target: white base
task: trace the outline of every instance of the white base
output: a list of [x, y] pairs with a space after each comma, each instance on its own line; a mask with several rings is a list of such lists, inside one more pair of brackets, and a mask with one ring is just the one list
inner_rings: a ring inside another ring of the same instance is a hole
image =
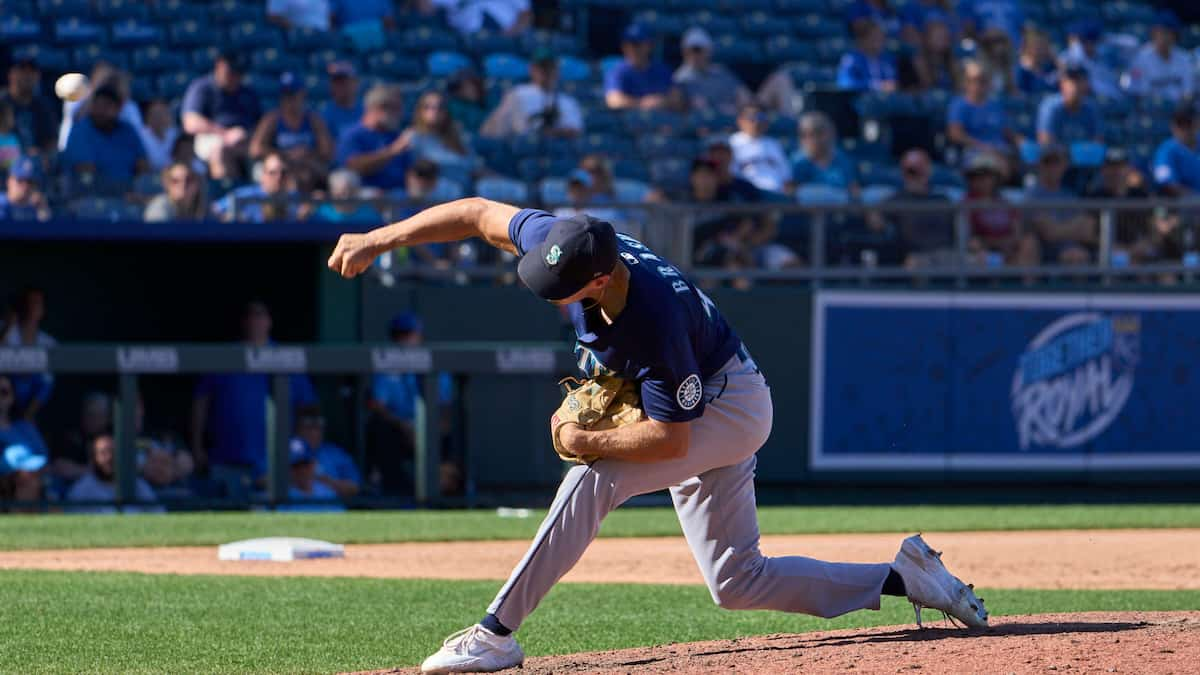
[[277, 562], [324, 558], [344, 558], [344, 546], [320, 540], [292, 537], [268, 537], [239, 541], [219, 546], [218, 559], [223, 561], [252, 560], [277, 561]]

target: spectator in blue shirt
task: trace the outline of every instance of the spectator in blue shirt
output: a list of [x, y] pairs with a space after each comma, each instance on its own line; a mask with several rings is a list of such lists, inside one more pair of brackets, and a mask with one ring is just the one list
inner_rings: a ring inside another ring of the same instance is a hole
[[41, 498], [41, 480], [38, 473], [46, 464], [48, 451], [40, 434], [31, 422], [21, 419], [13, 419], [12, 413], [16, 398], [16, 393], [11, 378], [0, 373], [0, 495], [11, 495], [12, 499], [19, 501], [33, 501]]
[[857, 199], [860, 191], [858, 171], [853, 160], [838, 147], [835, 128], [828, 116], [819, 112], [810, 112], [801, 117], [799, 124], [800, 142], [800, 153], [794, 158], [792, 182], [795, 186], [807, 184], [819, 184], [842, 189], [852, 198]]
[[1063, 72], [1060, 82], [1060, 93], [1044, 98], [1039, 107], [1037, 119], [1037, 139], [1040, 145], [1067, 144], [1078, 142], [1102, 142], [1103, 130], [1103, 121], [1098, 107], [1090, 96], [1088, 75], [1085, 69], [1077, 65], [1069, 65]]
[[856, 42], [857, 47], [843, 56], [839, 64], [837, 76], [837, 86], [842, 90], [893, 92], [897, 85], [897, 73], [895, 65], [891, 57], [884, 53], [884, 33], [882, 25], [877, 22], [872, 21], [861, 24]]
[[311, 407], [299, 411], [296, 427], [296, 436], [291, 442], [293, 452], [298, 451], [311, 453], [316, 461], [315, 481], [332, 489], [338, 498], [347, 498], [358, 494], [361, 488], [362, 478], [358, 467], [346, 450], [325, 440], [326, 423], [318, 408]]
[[[368, 475], [371, 483], [387, 494], [406, 493], [412, 489], [412, 463], [415, 446], [414, 427], [417, 401], [423, 398], [425, 376], [414, 373], [391, 372], [375, 374], [368, 406], [372, 414], [368, 430]], [[418, 348], [424, 343], [423, 322], [414, 312], [403, 312], [392, 319], [389, 328], [391, 342], [399, 348]], [[445, 406], [453, 400], [453, 383], [447, 374], [437, 374], [439, 395], [438, 405]], [[445, 414], [439, 417], [444, 422], [449, 419]]]
[[962, 18], [964, 31], [968, 36], [977, 37], [991, 30], [1003, 31], [1014, 45], [1020, 44], [1022, 28], [1024, 24], [1024, 15], [1017, 0], [964, 0], [958, 4], [958, 12]]
[[289, 449], [289, 477], [288, 500], [292, 503], [276, 507], [280, 510], [289, 511], [342, 511], [346, 508], [336, 501], [339, 494], [320, 477], [317, 456], [302, 442], [293, 442]]
[[363, 107], [359, 92], [359, 82], [354, 65], [348, 61], [336, 61], [329, 64], [327, 68], [330, 86], [330, 98], [321, 105], [319, 111], [336, 146], [343, 131], [356, 125], [363, 116]]
[[73, 125], [63, 154], [60, 158], [62, 165], [77, 173], [92, 174], [115, 185], [127, 185], [131, 187], [134, 178], [148, 170], [148, 161], [138, 132], [132, 125], [118, 118], [122, 104], [121, 95], [116, 86], [104, 85], [92, 92], [88, 106], [88, 114], [80, 119]]
[[[43, 289], [29, 285], [14, 295], [10, 303], [8, 322], [0, 331], [0, 347], [18, 348], [23, 347], [50, 348], [57, 345], [56, 340], [41, 329], [46, 313], [46, 297]], [[50, 372], [13, 375], [11, 381], [16, 395], [13, 412], [32, 422], [38, 412], [48, 403], [56, 379]]]
[[1058, 68], [1047, 37], [1043, 32], [1031, 26], [1026, 28], [1018, 59], [1018, 65], [1016, 75], [1016, 85], [1021, 94], [1039, 96], [1057, 91], [1059, 87], [1058, 82], [1059, 77]]
[[411, 159], [410, 147], [414, 133], [410, 130], [400, 133], [402, 110], [402, 96], [398, 88], [388, 85], [376, 85], [366, 95], [364, 102], [364, 113], [359, 123], [343, 131], [339, 140], [337, 152], [337, 164], [353, 170], [361, 176], [364, 185], [385, 190], [391, 190], [404, 187], [404, 176]]
[[259, 223], [296, 218], [298, 209], [297, 197], [289, 179], [289, 166], [281, 154], [274, 151], [267, 155], [260, 165], [256, 184], [244, 186], [235, 189], [213, 204], [214, 214], [224, 220]]
[[1173, 115], [1171, 126], [1172, 138], [1166, 140], [1157, 148], [1153, 160], [1153, 179], [1161, 191], [1172, 196], [1188, 196], [1200, 192], [1200, 148], [1198, 150], [1196, 114], [1190, 107], [1180, 107]]
[[652, 59], [653, 41], [651, 31], [642, 24], [632, 23], [623, 31], [621, 48], [624, 61], [610, 69], [604, 76], [605, 100], [608, 107], [614, 109], [657, 109], [677, 107], [672, 71], [664, 64]]
[[901, 28], [901, 36], [904, 42], [913, 47], [919, 46], [928, 15], [939, 15], [943, 16], [952, 32], [958, 31], [957, 20], [952, 9], [945, 0], [912, 0], [901, 7], [899, 11], [899, 20]]
[[[268, 374], [242, 373], [204, 375], [198, 383], [193, 401], [191, 446], [198, 469], [208, 465], [212, 479], [224, 485], [228, 495], [236, 498], [245, 496], [252, 482], [266, 472], [267, 412], [272, 380]], [[242, 337], [247, 350], [269, 349], [272, 320], [269, 309], [262, 302], [251, 302], [246, 306], [242, 319]], [[297, 374], [290, 377], [290, 396], [293, 409], [317, 404], [316, 394], [307, 376]]]
[[23, 158], [17, 161], [8, 174], [5, 193], [0, 193], [0, 220], [46, 220], [51, 216], [43, 193], [37, 187], [39, 173], [36, 160]]
[[354, 42], [355, 46], [361, 51], [369, 51], [382, 48], [386, 40], [386, 33], [392, 32], [396, 26], [394, 6], [392, 0], [332, 0], [331, 4], [333, 23]]
[[963, 67], [963, 94], [951, 100], [947, 113], [947, 139], [967, 151], [989, 151], [1008, 156], [1016, 139], [1010, 128], [1004, 106], [989, 96], [987, 72], [978, 61], [967, 61]]
[[351, 170], [342, 168], [334, 171], [328, 177], [330, 201], [321, 204], [312, 215], [312, 219], [325, 222], [379, 225], [385, 222], [381, 214], [371, 203], [359, 200], [362, 196], [360, 177]]
[[188, 134], [195, 135], [195, 150], [198, 157], [208, 162], [210, 176], [218, 180], [242, 175], [247, 153], [250, 136], [261, 115], [261, 106], [257, 95], [242, 82], [246, 66], [244, 55], [234, 51], [225, 51], [218, 56], [212, 73], [192, 82], [185, 93], [181, 108], [183, 129]]

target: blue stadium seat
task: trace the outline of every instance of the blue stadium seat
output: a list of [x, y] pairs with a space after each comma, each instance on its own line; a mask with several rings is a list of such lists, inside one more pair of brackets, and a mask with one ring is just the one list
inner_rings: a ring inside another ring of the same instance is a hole
[[741, 17], [741, 28], [747, 35], [762, 37], [787, 34], [791, 28], [790, 22], [764, 11], [754, 11]]
[[942, 187], [965, 187], [964, 180], [960, 172], [949, 166], [935, 163], [933, 166], [930, 181], [931, 185]]
[[782, 63], [793, 61], [807, 61], [814, 60], [817, 55], [816, 48], [810, 41], [797, 39], [788, 34], [779, 34], [768, 38], [765, 47], [768, 60], [773, 62]]
[[399, 43], [405, 50], [417, 52], [444, 51], [453, 51], [459, 49], [459, 42], [455, 34], [445, 30], [437, 30], [424, 27], [404, 31], [401, 35]]
[[174, 25], [169, 30], [169, 42], [171, 46], [178, 48], [192, 48], [210, 45], [216, 41], [208, 25], [193, 19], [186, 19]]
[[680, 128], [682, 120], [678, 114], [660, 110], [629, 110], [624, 112], [623, 120], [626, 130], [636, 135], [656, 133], [663, 134], [671, 134]]
[[1154, 8], [1146, 4], [1126, 2], [1122, 0], [1114, 1], [1110, 0], [1099, 4], [1101, 15], [1106, 22], [1117, 25], [1122, 25], [1132, 23], [1150, 23], [1154, 21], [1156, 12]]
[[20, 47], [18, 53], [23, 57], [31, 56], [35, 58], [42, 72], [64, 72], [72, 69], [72, 61], [68, 52], [62, 50], [35, 44], [31, 44]]
[[641, 181], [645, 182], [649, 182], [651, 178], [649, 168], [646, 162], [640, 159], [622, 158], [614, 158], [612, 162], [613, 173], [615, 177]]
[[592, 79], [593, 73], [590, 64], [583, 60], [572, 56], [564, 56], [559, 58], [559, 73], [560, 81], [565, 83], [570, 82], [585, 82]]
[[444, 51], [437, 51], [428, 55], [426, 62], [426, 70], [433, 77], [447, 77], [464, 68], [473, 67], [471, 59], [464, 54], [458, 52]]
[[265, 99], [278, 99], [280, 92], [280, 85], [279, 80], [276, 76], [262, 75], [254, 75], [249, 78], [248, 85], [263, 99], [262, 104], [264, 109], [269, 109]]
[[210, 14], [215, 21], [224, 24], [233, 24], [245, 22], [261, 25], [266, 24], [265, 3], [253, 2], [247, 2], [243, 0], [218, 0], [207, 4]]
[[586, 51], [584, 47], [576, 36], [564, 33], [542, 30], [534, 30], [526, 33], [523, 39], [525, 53], [530, 53], [539, 48], [546, 48], [562, 56], [572, 55], [577, 56], [582, 54]]
[[403, 80], [417, 80], [425, 73], [422, 64], [417, 60], [391, 50], [385, 50], [371, 55], [367, 59], [367, 68], [371, 73], [388, 79]]
[[62, 45], [87, 44], [102, 44], [106, 41], [104, 31], [100, 25], [75, 18], [68, 18], [54, 22], [55, 43]]
[[780, 137], [792, 136], [796, 134], [798, 129], [798, 119], [785, 115], [775, 115], [771, 119], [766, 133], [771, 136]]
[[123, 48], [163, 44], [163, 33], [160, 27], [134, 18], [130, 18], [113, 23], [111, 29], [111, 42], [114, 46]]
[[624, 62], [623, 56], [609, 56], [600, 59], [600, 69], [601, 77], [605, 78], [612, 69]]
[[836, 19], [830, 18], [823, 14], [808, 14], [790, 22], [792, 30], [797, 37], [806, 37], [824, 40], [832, 38], [845, 38], [845, 28], [843, 22]]
[[116, 221], [131, 219], [141, 220], [141, 209], [119, 198], [99, 197], [90, 197], [73, 201], [69, 207], [72, 214], [78, 218], [86, 220]]
[[[207, 21], [208, 13], [206, 6], [189, 0], [159, 0], [152, 5], [153, 16], [169, 28], [179, 22], [188, 20]], [[126, 0], [135, 2], [137, 0]]]
[[485, 177], [476, 181], [475, 190], [478, 196], [488, 199], [510, 203], [522, 203], [528, 201], [528, 187], [524, 182], [502, 177]]
[[180, 97], [185, 93], [193, 78], [191, 73], [181, 71], [161, 75], [155, 80], [159, 95], [169, 100]]
[[898, 191], [893, 185], [881, 184], [883, 185], [867, 185], [862, 188], [861, 200], [864, 204], [871, 205], [878, 204], [892, 196]]
[[309, 28], [293, 28], [286, 32], [285, 41], [289, 49], [296, 52], [307, 52], [320, 49], [340, 49], [344, 47], [345, 43], [342, 35], [334, 31], [325, 31]]
[[[852, 48], [852, 43], [844, 37], [838, 36], [836, 37], [826, 37], [819, 39], [816, 44], [817, 57], [821, 63], [832, 65], [836, 65], [844, 54], [845, 54]], [[823, 28], [817, 30], [826, 30], [830, 27], [826, 24]]]
[[494, 53], [486, 56], [483, 61], [483, 70], [486, 77], [499, 79], [520, 80], [528, 79], [528, 61], [512, 54]]
[[157, 85], [152, 76], [146, 75], [137, 75], [132, 78], [130, 82], [130, 94], [132, 99], [139, 102], [151, 100], [158, 97]]
[[138, 194], [146, 196], [151, 196], [156, 195], [163, 191], [160, 175], [155, 172], [149, 172], [136, 177], [134, 183], [134, 191]]
[[536, 182], [547, 176], [560, 176], [565, 175], [575, 168], [576, 163], [573, 159], [563, 158], [544, 158], [530, 157], [517, 161], [517, 172], [521, 179], [527, 182]]
[[192, 71], [198, 73], [207, 73], [212, 70], [220, 51], [219, 45], [208, 45], [206, 46], [193, 49], [187, 54], [190, 60]]
[[650, 190], [650, 186], [644, 182], [638, 180], [622, 178], [614, 178], [614, 184], [615, 198], [618, 203], [639, 203], [644, 201]]
[[92, 6], [88, 0], [38, 0], [37, 5], [38, 12], [41, 17], [57, 19], [62, 18], [74, 18], [78, 19], [92, 15]]
[[187, 70], [191, 65], [191, 60], [183, 54], [176, 51], [166, 50], [158, 46], [149, 46], [134, 50], [131, 54], [131, 67], [134, 72], [155, 74], [167, 71]]
[[36, 3], [32, 0], [0, 0], [0, 15], [6, 18], [15, 17], [32, 18], [37, 16]]
[[889, 162], [884, 163], [865, 161], [859, 163], [859, 175], [861, 184], [872, 184], [891, 185], [898, 188], [902, 183], [899, 170], [896, 166]]
[[704, 10], [692, 14], [686, 21], [687, 25], [698, 25], [702, 27], [711, 34], [727, 34], [736, 33], [738, 29], [738, 22], [731, 17], [708, 10]]
[[283, 40], [278, 30], [273, 27], [267, 28], [251, 20], [234, 24], [229, 30], [228, 39], [231, 46], [242, 49], [260, 49], [270, 47], [283, 48]]
[[652, 9], [647, 9], [636, 14], [633, 19], [657, 35], [677, 35], [682, 33], [690, 24], [686, 17], [671, 12]]
[[665, 187], [669, 189], [680, 188], [688, 183], [691, 166], [691, 158], [686, 159], [675, 157], [651, 160], [649, 169], [650, 177], [654, 184]]
[[1069, 148], [1071, 166], [1075, 167], [1092, 168], [1098, 167], [1103, 163], [1106, 148], [1103, 144], [1091, 142], [1077, 142], [1071, 144]]
[[[358, 60], [349, 56], [343, 51], [335, 49], [321, 49], [310, 53], [308, 57], [309, 66], [313, 69], [324, 73], [329, 63], [341, 60], [347, 60], [358, 65]], [[360, 70], [360, 75], [364, 73]]]
[[630, 157], [635, 155], [637, 151], [634, 142], [627, 136], [623, 135], [593, 132], [585, 135], [579, 140], [579, 149], [582, 154], [603, 154], [613, 157]]
[[150, 14], [147, 3], [136, 0], [96, 0], [96, 14], [107, 19], [126, 19], [149, 20]]
[[76, 70], [88, 74], [96, 64], [100, 62], [108, 63], [122, 69], [128, 69], [129, 65], [126, 55], [122, 52], [115, 51], [97, 44], [77, 48], [71, 51], [71, 60]]
[[798, 203], [809, 205], [835, 205], [849, 203], [849, 196], [845, 190], [824, 184], [802, 184], [797, 186], [795, 198]]
[[637, 144], [638, 150], [642, 156], [651, 158], [672, 157], [692, 158], [699, 154], [701, 148], [698, 141], [691, 139], [660, 135], [644, 135], [638, 139]]
[[691, 117], [692, 125], [696, 128], [698, 133], [705, 136], [717, 134], [726, 136], [736, 128], [736, 117], [711, 110], [695, 111]]
[[518, 38], [487, 30], [482, 30], [470, 35], [462, 37], [462, 46], [465, 52], [477, 57], [494, 53], [518, 53], [522, 51], [521, 42]]
[[328, 78], [324, 72], [305, 72], [301, 77], [311, 104], [315, 107], [319, 102], [328, 99], [330, 95], [329, 82]]
[[251, 72], [275, 75], [286, 71], [299, 72], [304, 69], [304, 61], [300, 58], [287, 53], [276, 47], [269, 47], [253, 52], [251, 59]]
[[719, 11], [732, 14], [737, 14], [747, 12], [767, 12], [773, 9], [774, 0], [717, 0], [716, 6]]
[[538, 183], [538, 190], [540, 202], [545, 205], [559, 205], [567, 203], [567, 179], [560, 177], [547, 177], [542, 179]]
[[828, 3], [823, 0], [774, 0], [774, 7], [779, 13], [792, 15], [801, 14], [817, 14], [825, 12], [830, 9]]

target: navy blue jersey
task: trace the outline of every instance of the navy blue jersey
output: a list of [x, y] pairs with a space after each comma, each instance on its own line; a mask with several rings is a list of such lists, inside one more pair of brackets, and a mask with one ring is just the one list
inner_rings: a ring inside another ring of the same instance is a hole
[[[681, 275], [679, 270], [633, 238], [618, 233], [618, 254], [631, 273], [626, 305], [610, 326], [602, 317], [598, 305], [585, 309], [582, 303], [574, 303], [567, 308], [576, 332], [580, 368], [586, 375], [613, 374], [640, 381], [643, 406], [649, 418], [669, 422], [685, 422], [701, 416], [704, 406], [702, 384], [736, 354], [741, 342], [710, 299]], [[541, 210], [523, 209], [509, 223], [509, 237], [521, 254], [543, 242], [557, 218]]]

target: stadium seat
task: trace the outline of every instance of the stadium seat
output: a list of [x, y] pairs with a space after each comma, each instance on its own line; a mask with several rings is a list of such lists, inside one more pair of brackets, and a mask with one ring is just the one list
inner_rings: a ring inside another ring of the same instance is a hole
[[130, 204], [119, 198], [97, 197], [90, 197], [76, 200], [70, 206], [70, 210], [75, 217], [86, 220], [92, 220], [117, 221], [129, 218], [140, 219], [141, 215], [140, 208], [135, 213], [130, 210]]
[[516, 80], [523, 80], [528, 78], [528, 61], [512, 54], [498, 53], [487, 54], [483, 61], [483, 70], [486, 77], [499, 79]]
[[539, 48], [546, 48], [561, 56], [580, 56], [585, 50], [577, 37], [569, 34], [543, 30], [534, 30], [526, 33], [524, 40], [524, 53], [530, 53]]
[[308, 95], [311, 105], [316, 106], [318, 101], [323, 101], [330, 96], [329, 82], [328, 78], [324, 72], [306, 72], [301, 77]]
[[[153, 16], [169, 28], [178, 22], [188, 20], [207, 21], [208, 13], [206, 6], [189, 0], [159, 0], [152, 4]], [[125, 0], [136, 4], [136, 0]]]
[[92, 6], [88, 0], [38, 0], [37, 5], [38, 14], [43, 18], [58, 19], [65, 19], [72, 18], [79, 19], [92, 16]]
[[1071, 165], [1075, 167], [1088, 168], [1092, 168], [1099, 167], [1103, 162], [1106, 149], [1104, 144], [1092, 142], [1077, 142], [1071, 144], [1069, 148], [1070, 160]]
[[667, 11], [648, 9], [637, 13], [634, 17], [634, 21], [638, 22], [657, 35], [678, 35], [685, 31], [689, 24], [685, 17]]
[[428, 56], [426, 62], [426, 69], [431, 76], [438, 77], [448, 77], [464, 68], [472, 67], [473, 63], [466, 55], [457, 52], [437, 51]]
[[135, 18], [128, 18], [112, 24], [111, 31], [111, 42], [113, 46], [125, 48], [149, 45], [158, 45], [163, 43], [163, 32], [161, 28]]
[[415, 80], [420, 78], [425, 71], [420, 62], [391, 50], [386, 50], [370, 55], [367, 59], [367, 69], [373, 74], [387, 79], [406, 80]]
[[325, 31], [309, 28], [292, 28], [285, 34], [285, 41], [289, 49], [295, 52], [307, 52], [320, 49], [341, 49], [345, 45], [343, 37], [339, 33], [332, 31]]
[[746, 35], [762, 37], [787, 34], [791, 28], [790, 23], [786, 19], [782, 19], [764, 11], [752, 11], [741, 18], [741, 29]]
[[478, 196], [488, 199], [510, 203], [522, 203], [528, 201], [528, 187], [524, 182], [502, 177], [485, 177], [476, 181], [475, 191]]
[[713, 59], [718, 62], [731, 64], [750, 63], [760, 63], [765, 62], [766, 58], [765, 52], [757, 42], [758, 38], [751, 42], [747, 37], [737, 33], [731, 33], [715, 36], [714, 41]]
[[564, 56], [559, 58], [559, 73], [560, 81], [565, 82], [585, 82], [592, 79], [593, 73], [591, 66], [585, 60], [570, 56]]
[[814, 60], [818, 54], [810, 41], [798, 39], [788, 34], [778, 34], [768, 38], [765, 45], [766, 56], [769, 61], [783, 63], [794, 61], [804, 62]]
[[845, 190], [824, 184], [800, 184], [796, 190], [796, 201], [801, 204], [814, 205], [836, 205], [849, 203], [849, 196]]
[[293, 56], [276, 47], [269, 47], [253, 52], [251, 59], [251, 72], [258, 74], [266, 74], [275, 75], [287, 71], [298, 72], [304, 69], [304, 62], [298, 57]]
[[635, 155], [637, 149], [632, 139], [625, 135], [594, 132], [584, 135], [579, 142], [580, 152], [584, 154], [603, 154], [613, 157], [627, 157]]
[[1001, 188], [999, 192], [1000, 198], [1007, 202], [1019, 204], [1025, 201], [1025, 190], [1018, 188]]
[[716, 7], [719, 11], [730, 14], [735, 14], [746, 12], [760, 12], [774, 14], [773, 9], [774, 0], [716, 0]]
[[230, 27], [228, 34], [229, 44], [235, 48], [244, 49], [261, 49], [270, 47], [283, 48], [283, 39], [279, 32], [272, 27], [268, 28], [251, 21], [243, 21]]
[[639, 203], [644, 201], [650, 190], [650, 186], [642, 181], [625, 178], [614, 178], [614, 188], [616, 201], [620, 203]]
[[134, 191], [138, 194], [146, 196], [153, 196], [163, 191], [160, 176], [157, 172], [148, 172], [137, 177], [134, 182]]
[[[842, 56], [848, 52], [852, 45], [849, 40], [842, 36], [830, 37], [828, 33], [810, 36], [817, 40], [816, 47], [818, 59], [823, 63], [832, 65], [838, 63]], [[823, 23], [810, 29], [816, 31], [826, 31], [832, 27], [827, 23]]]
[[601, 59], [600, 62], [601, 78], [606, 78], [609, 72], [625, 61], [622, 56], [609, 56]]
[[944, 164], [935, 163], [932, 167], [932, 171], [930, 181], [933, 186], [960, 187], [964, 186], [964, 181], [960, 172]]
[[174, 99], [180, 97], [185, 93], [193, 78], [191, 74], [187, 72], [177, 72], [165, 74], [157, 78], [156, 83], [159, 95], [167, 99]]
[[7, 44], [39, 43], [44, 41], [41, 25], [36, 21], [18, 16], [9, 16], [0, 21], [0, 42]]
[[71, 60], [75, 69], [88, 74], [97, 63], [104, 62], [122, 69], [128, 69], [128, 64], [126, 56], [123, 52], [118, 52], [96, 44], [72, 49]]
[[429, 196], [429, 200], [433, 202], [444, 202], [456, 200], [466, 196], [466, 192], [463, 186], [455, 181], [444, 178], [439, 178]]
[[147, 101], [158, 97], [158, 93], [157, 84], [152, 76], [146, 75], [137, 75], [132, 78], [130, 82], [130, 92], [131, 98], [135, 101]]
[[699, 142], [691, 139], [662, 135], [651, 134], [640, 137], [637, 142], [638, 150], [643, 157], [660, 158], [665, 157], [690, 158], [694, 157], [700, 153]]
[[624, 158], [614, 158], [612, 164], [613, 173], [616, 178], [621, 179], [621, 178], [647, 182], [651, 180], [650, 172], [645, 161], [640, 159]]
[[95, 0], [96, 15], [108, 19], [135, 19], [144, 21], [150, 18], [148, 3], [131, 0]]
[[692, 158], [684, 159], [675, 156], [651, 160], [649, 171], [651, 180], [654, 184], [671, 189], [678, 189], [688, 184]]
[[538, 182], [538, 189], [540, 202], [545, 205], [559, 205], [567, 203], [568, 199], [567, 186], [568, 182], [567, 179], [560, 177], [547, 177]]
[[193, 48], [211, 45], [214, 40], [207, 25], [193, 19], [189, 19], [180, 22], [169, 29], [169, 42], [171, 46], [178, 48]]
[[687, 25], [698, 25], [702, 27], [712, 35], [723, 34], [735, 34], [739, 28], [737, 20], [723, 14], [707, 10], [693, 13], [686, 21]]
[[103, 44], [105, 40], [104, 31], [100, 25], [75, 18], [69, 18], [54, 22], [54, 28], [55, 40], [57, 44], [64, 45], [89, 44]]
[[265, 3], [249, 2], [242, 0], [218, 0], [207, 4], [210, 15], [216, 22], [224, 24], [249, 23], [260, 25], [266, 25]]
[[[358, 60], [348, 56], [345, 52], [335, 49], [321, 49], [309, 53], [308, 58], [309, 66], [315, 70], [324, 73], [329, 63], [341, 60], [347, 60], [358, 65]], [[360, 75], [363, 74], [360, 68]]]
[[405, 50], [414, 52], [453, 51], [459, 49], [459, 42], [456, 35], [445, 30], [436, 30], [425, 27], [406, 30], [401, 35], [399, 43]]
[[932, 191], [936, 194], [941, 194], [954, 203], [962, 202], [965, 197], [966, 192], [964, 188], [953, 186], [935, 186]]
[[661, 110], [628, 110], [624, 112], [623, 120], [625, 128], [631, 133], [638, 135], [654, 133], [670, 135], [680, 128], [681, 120], [679, 115]]
[[561, 158], [528, 157], [517, 161], [517, 172], [519, 177], [526, 182], [536, 182], [548, 176], [560, 176], [565, 175], [575, 168], [576, 163], [573, 159]]
[[462, 38], [462, 48], [468, 53], [478, 58], [488, 54], [503, 53], [515, 54], [524, 50], [518, 38], [486, 30], [481, 30], [474, 34]]
[[148, 46], [132, 51], [130, 64], [133, 71], [140, 74], [145, 73], [154, 74], [169, 71], [187, 70], [191, 65], [190, 59], [181, 53], [164, 49], [158, 46]]
[[874, 205], [882, 202], [895, 194], [897, 190], [893, 185], [867, 185], [862, 188], [861, 201], [865, 204], [870, 205]]
[[860, 162], [858, 167], [860, 180], [861, 184], [882, 184], [891, 185], [898, 188], [902, 184], [898, 168], [890, 162], [886, 163], [870, 162]]
[[42, 72], [64, 72], [72, 69], [70, 54], [63, 50], [32, 44], [19, 47], [19, 54], [23, 57], [34, 56]]
[[[248, 86], [256, 92], [261, 99], [277, 99], [280, 95], [280, 84], [277, 76], [259, 74], [248, 77]], [[270, 108], [265, 101], [260, 101], [264, 109]]]

